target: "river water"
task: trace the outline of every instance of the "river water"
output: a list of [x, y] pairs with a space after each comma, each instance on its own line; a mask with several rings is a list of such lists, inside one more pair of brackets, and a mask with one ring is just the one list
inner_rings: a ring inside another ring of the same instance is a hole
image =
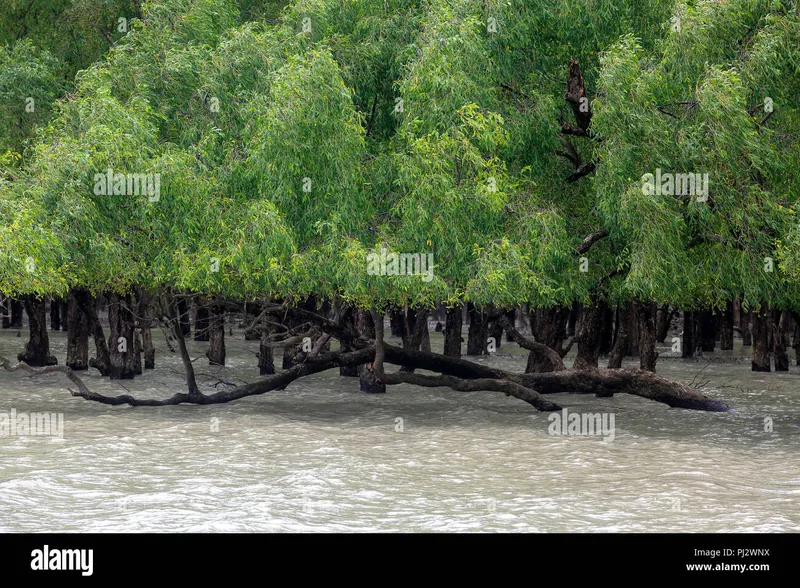
[[[549, 417], [518, 400], [493, 392], [466, 393], [401, 385], [383, 395], [361, 394], [356, 379], [340, 377], [336, 370], [299, 380], [284, 390], [224, 405], [151, 408], [111, 407], [70, 397], [63, 374], [32, 377], [0, 370], [0, 413], [63, 412], [64, 436], [0, 436], [0, 531], [61, 532], [278, 531], [639, 532], [755, 532], [800, 531], [800, 367], [793, 365], [790, 373], [752, 373], [739, 339], [733, 352], [718, 352], [702, 360], [681, 360], [664, 347], [657, 368], [661, 375], [706, 386], [706, 392], [726, 401], [735, 411], [724, 414], [679, 410], [626, 394], [607, 399], [565, 394], [550, 397], [571, 411], [614, 414], [615, 437], [549, 435]], [[154, 331], [157, 367], [132, 381], [111, 382], [92, 370], [82, 376], [91, 390], [162, 398], [182, 389], [180, 358], [166, 351], [162, 334]], [[238, 332], [227, 338], [228, 365], [223, 369], [207, 367], [204, 342], [190, 344], [204, 391], [257, 378], [256, 342], [245, 341]], [[525, 354], [514, 344], [503, 343], [497, 353], [480, 361], [506, 369], [524, 370]], [[8, 329], [0, 332], [0, 353], [13, 360], [28, 336]], [[65, 333], [51, 333], [52, 352], [64, 363]], [[433, 350], [441, 350], [441, 334], [431, 333]]]

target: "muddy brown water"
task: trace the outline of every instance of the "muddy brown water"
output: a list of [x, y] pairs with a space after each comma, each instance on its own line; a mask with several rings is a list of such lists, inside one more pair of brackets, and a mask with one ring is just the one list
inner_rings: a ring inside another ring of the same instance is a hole
[[[337, 369], [297, 381], [286, 389], [224, 405], [147, 408], [111, 407], [70, 397], [63, 374], [34, 377], [0, 371], [0, 413], [63, 413], [64, 436], [0, 436], [0, 531], [106, 532], [213, 531], [440, 531], [483, 532], [624, 531], [768, 532], [800, 530], [800, 367], [793, 364], [789, 373], [753, 373], [739, 339], [733, 352], [719, 352], [699, 360], [682, 360], [662, 346], [657, 372], [674, 379], [702, 384], [706, 392], [726, 401], [735, 411], [723, 414], [678, 410], [625, 394], [610, 398], [563, 394], [551, 397], [570, 411], [614, 414], [614, 441], [595, 436], [550, 435], [548, 415], [504, 394], [397, 386], [384, 395], [359, 394], [357, 379], [341, 378]], [[110, 394], [162, 397], [184, 389], [179, 357], [166, 351], [162, 333], [156, 331], [157, 367], [132, 381], [111, 382], [92, 370], [82, 375], [90, 389]], [[257, 342], [244, 341], [240, 331], [227, 338], [228, 365], [222, 369], [209, 367], [203, 356], [207, 343], [190, 343], [203, 390], [257, 379]], [[514, 344], [504, 343], [495, 355], [477, 360], [506, 369], [524, 370], [525, 354]], [[0, 331], [0, 353], [13, 359], [26, 341], [25, 331]], [[65, 333], [50, 333], [52, 351], [64, 363]], [[442, 347], [441, 334], [431, 333], [434, 351]]]

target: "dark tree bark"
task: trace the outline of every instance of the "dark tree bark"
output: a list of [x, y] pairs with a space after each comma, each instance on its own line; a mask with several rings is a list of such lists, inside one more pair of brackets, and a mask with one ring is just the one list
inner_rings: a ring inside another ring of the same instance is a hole
[[734, 344], [734, 314], [732, 301], [728, 301], [725, 308], [720, 317], [720, 350], [727, 351], [733, 350]]
[[369, 313], [360, 309], [357, 321], [360, 334], [375, 341], [375, 347], [374, 360], [367, 363], [359, 363], [359, 386], [361, 392], [373, 394], [386, 392], [386, 383], [382, 380], [383, 372], [383, 362], [384, 316], [374, 311]]
[[76, 371], [88, 370], [89, 366], [89, 350], [88, 346], [89, 330], [89, 320], [85, 313], [81, 310], [73, 294], [68, 297], [67, 330], [67, 344], [66, 365]]
[[[60, 331], [61, 329], [62, 318], [60, 310], [61, 310], [61, 305], [59, 299], [53, 298], [50, 302], [50, 326], [51, 330], [56, 331]], [[66, 320], [67, 320], [67, 317], [62, 317]]]
[[743, 346], [752, 346], [752, 312], [747, 312], [742, 315], [742, 321], [741, 331], [743, 342]]
[[59, 314], [61, 319], [60, 323], [62, 332], [67, 330], [67, 325], [66, 318], [68, 314], [68, 305], [66, 300], [62, 300], [60, 299], [58, 303], [60, 309]]
[[[358, 377], [359, 373], [359, 365], [339, 365], [339, 374], [343, 377]], [[353, 329], [357, 329], [356, 322], [357, 312], [354, 310], [348, 310], [342, 320], [347, 323], [347, 325]], [[342, 352], [347, 352], [354, 351], [354, 349], [346, 343], [342, 342], [341, 347]]]
[[625, 320], [627, 320], [627, 337], [625, 355], [631, 357], [637, 357], [639, 354], [639, 321], [637, 304], [632, 302], [626, 306], [626, 311]]
[[578, 349], [573, 369], [597, 368], [600, 352], [605, 311], [605, 304], [595, 303], [590, 306], [582, 306], [580, 311], [575, 338]]
[[390, 313], [390, 326], [391, 336], [394, 337], [403, 338], [404, 334], [405, 317], [403, 311], [399, 309], [393, 309]]
[[793, 312], [792, 316], [794, 320], [793, 343], [793, 347], [795, 351], [796, 365], [800, 365], [800, 313]]
[[656, 341], [660, 343], [664, 343], [668, 334], [675, 311], [668, 305], [662, 305], [658, 307], [656, 323]]
[[[563, 341], [566, 336], [565, 330], [567, 317], [570, 311], [568, 307], [552, 307], [550, 308], [540, 308], [535, 310], [535, 330], [533, 332], [537, 341], [549, 347], [561, 356], [563, 349]], [[533, 318], [532, 320], [532, 330], [533, 328]]]
[[646, 371], [655, 372], [658, 353], [655, 349], [655, 317], [656, 313], [655, 304], [645, 302], [637, 304], [637, 310], [639, 329], [638, 327], [639, 335], [638, 339], [640, 363], [640, 369]]
[[50, 353], [46, 319], [46, 304], [44, 299], [37, 298], [33, 295], [25, 295], [24, 300], [24, 306], [29, 319], [29, 338], [24, 351], [18, 354], [18, 359], [31, 366], [41, 367], [57, 364], [57, 359]]
[[444, 355], [455, 358], [461, 358], [462, 328], [462, 317], [463, 310], [461, 306], [456, 306], [447, 309], [446, 318], [446, 323], [444, 339]]
[[684, 310], [683, 319], [682, 353], [682, 358], [690, 358], [694, 357], [695, 345], [694, 330], [695, 332], [695, 311], [689, 310]]
[[196, 309], [195, 316], [195, 322], [194, 326], [195, 330], [194, 340], [197, 342], [206, 342], [210, 340], [210, 315], [207, 300], [201, 296], [195, 297], [195, 305]]
[[608, 369], [617, 369], [621, 368], [628, 346], [628, 330], [629, 322], [627, 318], [629, 303], [625, 306], [617, 305], [616, 316], [616, 335], [612, 349], [609, 358]]
[[210, 311], [209, 340], [209, 348], [206, 354], [210, 365], [217, 365], [224, 366], [226, 357], [225, 338], [225, 307], [220, 304], [212, 304]]
[[787, 310], [775, 310], [773, 316], [773, 350], [775, 361], [775, 371], [789, 371], [790, 362], [787, 350], [789, 341], [789, 328], [791, 321], [791, 316]]
[[111, 380], [120, 379], [132, 379], [136, 376], [135, 361], [137, 343], [135, 339], [134, 318], [130, 310], [130, 295], [121, 296], [113, 292], [109, 297], [108, 313], [110, 326], [110, 332], [108, 344], [110, 353], [110, 376]]
[[[488, 330], [488, 336], [494, 338], [495, 344], [495, 350], [500, 349], [503, 336], [503, 328], [498, 320], [495, 320], [490, 323]], [[505, 312], [504, 314], [506, 317], [507, 315]], [[513, 317], [511, 320], [513, 321]]]
[[138, 319], [142, 342], [142, 347], [144, 358], [144, 369], [155, 369], [155, 350], [152, 339], [152, 332], [151, 328], [152, 318], [152, 296], [148, 291], [143, 288], [137, 289], [138, 305]]
[[751, 312], [752, 336], [753, 347], [751, 367], [752, 371], [767, 372], [771, 371], [771, 363], [770, 352], [768, 342], [768, 332], [770, 329], [770, 322], [769, 311], [762, 308]]
[[72, 294], [77, 304], [88, 320], [90, 330], [93, 336], [96, 352], [96, 357], [89, 360], [89, 366], [98, 370], [102, 376], [109, 376], [111, 368], [110, 355], [105, 336], [96, 311], [96, 301], [90, 294], [88, 290], [81, 288], [72, 290]]
[[566, 333], [566, 337], [574, 337], [576, 332], [576, 326], [579, 314], [581, 311], [582, 305], [576, 302], [572, 304], [572, 305], [569, 311], [567, 322]]
[[10, 299], [10, 328], [22, 328], [23, 324], [23, 304], [20, 300], [16, 299]]
[[2, 328], [5, 329], [10, 328], [11, 324], [10, 319], [10, 299], [6, 297], [2, 297], [2, 306], [0, 306], [0, 312], [2, 315]]
[[467, 351], [467, 356], [476, 356], [486, 354], [488, 327], [487, 317], [485, 311], [482, 307], [476, 307], [469, 302], [469, 311], [470, 321], [468, 330]]
[[600, 347], [600, 354], [604, 356], [609, 354], [613, 350], [614, 334], [614, 310], [607, 303], [603, 303], [603, 320]]
[[700, 345], [703, 352], [713, 352], [715, 348], [716, 337], [717, 333], [717, 318], [713, 311], [707, 309], [699, 312]]
[[179, 298], [177, 304], [178, 320], [184, 337], [189, 337], [191, 334], [190, 310], [186, 298]]

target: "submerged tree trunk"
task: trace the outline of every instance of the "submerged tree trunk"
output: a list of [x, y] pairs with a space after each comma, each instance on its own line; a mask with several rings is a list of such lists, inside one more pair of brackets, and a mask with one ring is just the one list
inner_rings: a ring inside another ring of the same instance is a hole
[[695, 311], [691, 310], [684, 310], [683, 319], [682, 352], [682, 358], [690, 358], [694, 357], [695, 343], [694, 335], [695, 323]]
[[86, 315], [80, 308], [74, 295], [70, 295], [68, 299], [67, 328], [67, 346], [66, 365], [76, 371], [88, 370], [89, 366], [89, 353], [88, 342], [90, 321]]
[[768, 344], [768, 332], [770, 328], [770, 322], [769, 311], [762, 308], [751, 311], [752, 337], [753, 344], [751, 368], [752, 371], [768, 372], [771, 371], [771, 365], [770, 352]]
[[225, 329], [225, 306], [218, 304], [212, 304], [210, 312], [209, 339], [209, 348], [206, 354], [210, 365], [217, 365], [224, 366], [226, 357], [225, 338], [224, 327]]
[[139, 325], [142, 341], [142, 346], [144, 357], [144, 369], [155, 369], [155, 350], [152, 339], [151, 320], [152, 295], [142, 287], [137, 290], [138, 302], [138, 309]]
[[444, 355], [450, 357], [457, 358], [461, 358], [462, 328], [462, 316], [463, 310], [461, 306], [457, 306], [447, 309], [444, 342]]
[[[361, 392], [368, 393], [386, 393], [386, 384], [379, 379], [375, 371], [375, 367], [374, 362], [362, 363], [358, 364], [359, 374], [359, 387]], [[359, 310], [357, 320], [358, 330], [362, 337], [369, 339], [377, 340], [378, 335], [383, 339], [383, 323], [384, 317], [375, 313], [377, 317], [377, 325], [372, 315], [368, 312], [363, 310]]]
[[52, 298], [50, 301], [50, 326], [51, 330], [56, 331], [60, 331], [61, 329], [62, 318], [64, 320], [68, 320], [66, 316], [64, 317], [61, 316], [61, 305], [60, 300], [56, 298]]
[[18, 354], [18, 359], [31, 366], [41, 367], [57, 364], [57, 359], [50, 353], [46, 319], [46, 304], [44, 299], [37, 298], [33, 295], [25, 295], [24, 300], [25, 311], [28, 315], [30, 328], [29, 339], [24, 351]]
[[[359, 373], [359, 366], [355, 365], [339, 365], [339, 374], [343, 377], [358, 377]], [[357, 332], [357, 327], [356, 323], [357, 315], [357, 311], [353, 310], [347, 310], [344, 319], [345, 324]], [[345, 343], [341, 343], [341, 348], [342, 352], [355, 351], [352, 347]]]
[[196, 309], [195, 316], [195, 331], [194, 340], [197, 342], [206, 342], [210, 340], [210, 316], [207, 302], [205, 298], [201, 296], [195, 297], [195, 305]]
[[725, 309], [720, 316], [720, 350], [727, 351], [733, 350], [734, 338], [734, 313], [732, 301], [727, 301]]
[[404, 329], [405, 319], [404, 312], [399, 309], [392, 309], [390, 312], [390, 328], [391, 336], [401, 338], [404, 336]]
[[790, 362], [787, 350], [788, 346], [789, 328], [791, 321], [791, 316], [787, 310], [774, 310], [773, 335], [773, 350], [775, 361], [775, 371], [789, 371]]
[[658, 355], [655, 349], [655, 304], [644, 302], [637, 305], [638, 325], [639, 336], [638, 340], [640, 363], [640, 369], [651, 372], [655, 372]]
[[562, 307], [552, 307], [550, 308], [540, 308], [535, 311], [535, 329], [534, 333], [536, 341], [541, 343], [552, 349], [561, 356], [563, 349], [563, 341], [566, 335], [565, 330], [565, 325], [570, 309]]
[[597, 368], [599, 359], [605, 311], [605, 305], [597, 302], [590, 306], [582, 306], [576, 330], [575, 338], [578, 348], [577, 355], [573, 365], [573, 369]]
[[627, 306], [618, 305], [616, 312], [616, 335], [612, 349], [609, 358], [608, 369], [617, 369], [621, 368], [626, 352], [628, 345], [628, 322], [627, 318], [629, 302]]
[[603, 303], [603, 319], [600, 346], [600, 355], [605, 356], [609, 354], [613, 349], [614, 337], [614, 309], [607, 303]]
[[566, 335], [568, 337], [573, 337], [575, 336], [578, 317], [581, 311], [582, 305], [576, 302], [572, 304], [569, 311], [567, 320]]
[[486, 354], [488, 323], [484, 308], [475, 306], [469, 303], [469, 313], [470, 319], [468, 331], [467, 348], [467, 356], [473, 356], [482, 355]]
[[717, 327], [715, 314], [710, 310], [706, 310], [699, 311], [699, 319], [700, 345], [703, 352], [714, 352], [715, 347]]
[[111, 370], [110, 355], [103, 329], [96, 311], [96, 302], [95, 298], [91, 296], [88, 290], [81, 288], [72, 290], [72, 294], [78, 306], [86, 317], [94, 340], [96, 352], [96, 357], [89, 360], [89, 366], [98, 369], [102, 376], [108, 376]]
[[743, 313], [742, 318], [741, 332], [743, 341], [743, 346], [752, 346], [752, 315], [751, 311], [746, 313]]
[[135, 356], [137, 345], [135, 340], [134, 319], [130, 310], [130, 295], [121, 296], [113, 292], [109, 297], [108, 313], [110, 326], [110, 333], [108, 342], [110, 354], [110, 376], [111, 380], [120, 379], [133, 379], [135, 375]]
[[10, 299], [10, 328], [22, 328], [23, 324], [23, 303], [18, 299]]
[[191, 332], [190, 310], [186, 299], [182, 297], [177, 300], [177, 312], [178, 314], [177, 319], [180, 325], [181, 330], [184, 337], [190, 337]]

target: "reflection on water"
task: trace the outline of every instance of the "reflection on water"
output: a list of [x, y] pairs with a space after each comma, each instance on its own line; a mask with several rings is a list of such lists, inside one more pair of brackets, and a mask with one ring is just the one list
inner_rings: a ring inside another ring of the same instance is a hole
[[[737, 351], [715, 353], [712, 360], [680, 361], [663, 348], [658, 373], [684, 381], [704, 382], [709, 392], [736, 409], [726, 414], [679, 410], [627, 395], [604, 399], [575, 395], [556, 395], [552, 399], [573, 411], [614, 412], [616, 427], [614, 442], [604, 443], [599, 437], [549, 436], [548, 415], [496, 392], [465, 393], [400, 385], [383, 395], [361, 395], [356, 379], [340, 377], [335, 369], [294, 383], [286, 390], [223, 405], [150, 408], [110, 407], [70, 397], [63, 374], [29, 378], [0, 371], [0, 412], [63, 412], [65, 437], [0, 436], [0, 531], [708, 531], [800, 531], [800, 367], [793, 365], [790, 373], [753, 374], [737, 339]], [[182, 386], [180, 359], [164, 350], [163, 337], [156, 332], [157, 368], [132, 381], [110, 382], [93, 371], [83, 376], [91, 389], [111, 394], [129, 391], [138, 396], [169, 396]], [[190, 344], [205, 391], [257, 378], [256, 342], [245, 342], [238, 332], [227, 340], [229, 366], [220, 371], [206, 365], [204, 343]], [[497, 354], [481, 361], [507, 369], [523, 370], [524, 354], [516, 345], [503, 343]], [[0, 353], [13, 359], [26, 341], [7, 329], [0, 334]], [[65, 333], [50, 333], [53, 352], [64, 362]], [[431, 333], [434, 349], [441, 348], [441, 334]], [[764, 430], [767, 417], [772, 418], [772, 433]]]

